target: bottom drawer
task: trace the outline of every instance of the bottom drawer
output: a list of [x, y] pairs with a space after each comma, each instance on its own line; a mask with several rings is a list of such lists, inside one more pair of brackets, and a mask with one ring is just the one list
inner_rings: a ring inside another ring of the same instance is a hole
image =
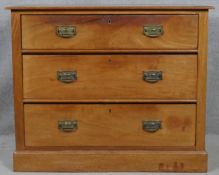
[[122, 146], [126, 147], [137, 146], [141, 147], [156, 146], [195, 146], [195, 128], [196, 108], [196, 104], [61, 104], [27, 104], [24, 106], [25, 128], [25, 145], [28, 146], [81, 146], [87, 147], [91, 146], [104, 147], [113, 147]]

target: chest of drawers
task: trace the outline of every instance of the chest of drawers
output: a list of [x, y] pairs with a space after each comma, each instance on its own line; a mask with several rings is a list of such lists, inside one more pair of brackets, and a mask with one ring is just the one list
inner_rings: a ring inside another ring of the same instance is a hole
[[86, 171], [134, 171], [203, 172], [207, 171], [207, 154], [205, 150], [205, 113], [207, 42], [208, 10], [212, 7], [200, 6], [144, 6], [140, 7], [11, 7], [12, 17], [13, 61], [16, 138], [16, 150], [14, 154], [14, 171], [71, 171], [75, 172]]

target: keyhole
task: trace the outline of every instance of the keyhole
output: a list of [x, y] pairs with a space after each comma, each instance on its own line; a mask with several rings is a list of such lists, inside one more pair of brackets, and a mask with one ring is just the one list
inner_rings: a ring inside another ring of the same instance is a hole
[[112, 63], [112, 60], [110, 59], [107, 61], [110, 63]]
[[111, 19], [109, 17], [108, 22], [108, 24], [111, 24]]
[[109, 109], [109, 113], [113, 112], [111, 111], [113, 110]]

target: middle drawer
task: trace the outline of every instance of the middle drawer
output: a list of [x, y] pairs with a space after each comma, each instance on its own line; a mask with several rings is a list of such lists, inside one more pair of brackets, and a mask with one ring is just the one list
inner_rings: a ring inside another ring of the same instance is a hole
[[197, 69], [197, 55], [170, 55], [70, 55], [72, 56], [64, 55], [60, 56], [60, 55], [53, 56], [49, 55], [27, 55], [23, 56], [23, 72], [24, 94], [24, 98], [29, 99], [54, 99], [58, 100], [85, 99], [91, 99], [95, 100], [108, 99], [112, 100], [119, 99], [196, 99]]

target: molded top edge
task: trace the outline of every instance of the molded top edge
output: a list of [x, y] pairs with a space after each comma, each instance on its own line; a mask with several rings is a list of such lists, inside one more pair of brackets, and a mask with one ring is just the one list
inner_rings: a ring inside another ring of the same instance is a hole
[[55, 11], [60, 10], [58, 11], [65, 10], [205, 10], [214, 9], [214, 7], [212, 6], [190, 6], [169, 6], [165, 5], [157, 6], [147, 6], [144, 5], [140, 6], [12, 6], [6, 7], [6, 9], [14, 11]]

